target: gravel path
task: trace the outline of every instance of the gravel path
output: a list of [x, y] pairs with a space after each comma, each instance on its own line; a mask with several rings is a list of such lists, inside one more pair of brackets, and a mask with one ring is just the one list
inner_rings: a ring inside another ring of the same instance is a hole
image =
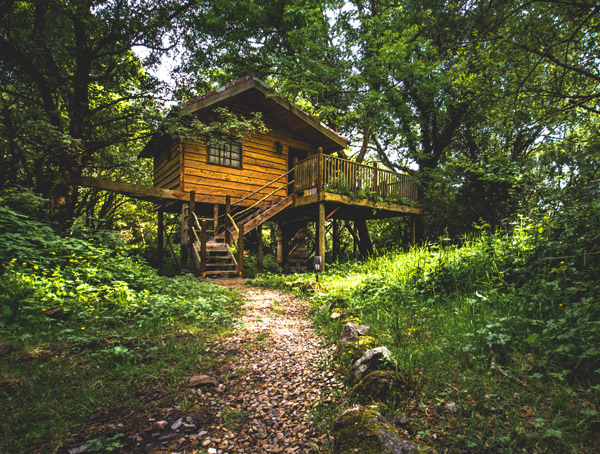
[[219, 378], [217, 387], [199, 387], [196, 394], [211, 420], [192, 440], [198, 452], [213, 454], [254, 453], [308, 453], [327, 452], [328, 439], [314, 424], [310, 412], [317, 404], [331, 401], [334, 391], [344, 388], [333, 374], [320, 367], [321, 360], [329, 353], [321, 343], [309, 319], [306, 303], [280, 291], [246, 287], [241, 279], [218, 280], [219, 285], [239, 289], [244, 296], [245, 304], [240, 328], [221, 346], [223, 353], [235, 355], [237, 361], [230, 363]]

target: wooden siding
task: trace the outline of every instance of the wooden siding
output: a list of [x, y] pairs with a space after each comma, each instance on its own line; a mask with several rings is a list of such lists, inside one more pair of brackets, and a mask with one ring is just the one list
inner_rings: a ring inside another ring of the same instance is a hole
[[175, 143], [169, 150], [160, 154], [154, 158], [154, 186], [156, 187], [174, 190], [180, 190], [180, 159], [179, 146]]
[[[182, 175], [183, 183], [182, 190], [187, 192], [192, 190], [196, 192], [196, 200], [202, 203], [203, 199], [225, 203], [225, 197], [230, 194], [232, 203], [259, 190], [257, 194], [240, 204], [242, 206], [248, 206], [266, 196], [286, 183], [287, 179], [282, 180], [270, 186], [259, 189], [288, 172], [288, 148], [292, 147], [310, 151], [314, 147], [280, 131], [272, 130], [267, 134], [254, 134], [244, 138], [242, 142], [242, 168], [230, 167], [207, 163], [206, 142], [184, 142], [183, 147]], [[287, 188], [281, 188], [268, 199], [268, 203], [278, 201], [287, 196]], [[278, 140], [283, 146], [282, 153], [276, 153], [276, 144]]]

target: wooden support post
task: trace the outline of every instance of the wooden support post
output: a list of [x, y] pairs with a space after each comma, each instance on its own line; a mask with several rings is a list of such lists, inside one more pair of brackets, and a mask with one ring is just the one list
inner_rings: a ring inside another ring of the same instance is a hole
[[226, 214], [225, 219], [225, 241], [228, 246], [231, 242], [231, 235], [229, 229], [230, 231], [231, 223], [230, 219], [231, 209], [231, 198], [228, 194], [226, 197], [226, 203], [225, 210]]
[[317, 188], [317, 194], [319, 194], [319, 198], [323, 190], [324, 181], [324, 165], [323, 148], [319, 146], [318, 150], [317, 169], [317, 183], [316, 181]]
[[218, 204], [214, 204], [213, 213], [213, 237], [217, 235], [218, 234], [219, 222], [219, 206]]
[[201, 220], [200, 229], [201, 229], [200, 234], [201, 245], [200, 252], [200, 273], [202, 277], [206, 276], [207, 251], [207, 221], [204, 219]]
[[333, 239], [332, 237], [333, 247], [332, 262], [337, 262], [339, 259], [340, 254], [339, 233], [339, 225], [338, 221], [335, 217], [333, 220]]
[[190, 196], [188, 216], [188, 254], [190, 265], [190, 269], [195, 272], [194, 255], [194, 250], [193, 252], [194, 244], [194, 236], [193, 232], [194, 224], [195, 202], [195, 191], [191, 191]]
[[411, 244], [413, 247], [416, 243], [416, 218], [415, 216], [411, 216]]
[[263, 270], [263, 247], [262, 228], [262, 224], [256, 228], [257, 242], [257, 272], [262, 274]]
[[164, 208], [161, 206], [158, 211], [158, 218], [157, 241], [157, 262], [158, 272], [161, 273], [163, 268], [164, 248]]
[[325, 216], [325, 203], [320, 201], [318, 209], [319, 210], [318, 217], [317, 229], [318, 239], [318, 251], [317, 255], [321, 256], [321, 272], [325, 271]]
[[180, 268], [181, 272], [185, 271], [187, 267], [188, 255], [188, 250], [187, 245], [188, 241], [187, 222], [187, 215], [189, 208], [188, 203], [182, 204], [181, 219], [181, 227], [180, 250]]
[[241, 278], [243, 270], [244, 250], [244, 224], [243, 222], [239, 224], [238, 225], [239, 230], [238, 247], [238, 274]]

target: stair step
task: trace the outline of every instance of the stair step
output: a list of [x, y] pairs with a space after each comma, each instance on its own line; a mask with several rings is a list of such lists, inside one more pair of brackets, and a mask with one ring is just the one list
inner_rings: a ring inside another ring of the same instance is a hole
[[237, 273], [232, 271], [206, 271], [206, 275], [209, 276], [213, 277], [218, 276], [228, 277], [233, 275], [237, 276]]

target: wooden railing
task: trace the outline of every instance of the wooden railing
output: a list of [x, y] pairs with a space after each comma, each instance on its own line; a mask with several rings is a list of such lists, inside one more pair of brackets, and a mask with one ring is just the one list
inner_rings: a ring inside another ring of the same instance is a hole
[[379, 197], [393, 201], [409, 200], [414, 202], [418, 202], [418, 190], [415, 179], [409, 175], [401, 174], [371, 166], [328, 155], [319, 154], [299, 162], [296, 165], [294, 178], [295, 182], [294, 191], [299, 192], [309, 191], [311, 193], [321, 191], [332, 192], [344, 195], [358, 195], [362, 194], [366, 197]]

